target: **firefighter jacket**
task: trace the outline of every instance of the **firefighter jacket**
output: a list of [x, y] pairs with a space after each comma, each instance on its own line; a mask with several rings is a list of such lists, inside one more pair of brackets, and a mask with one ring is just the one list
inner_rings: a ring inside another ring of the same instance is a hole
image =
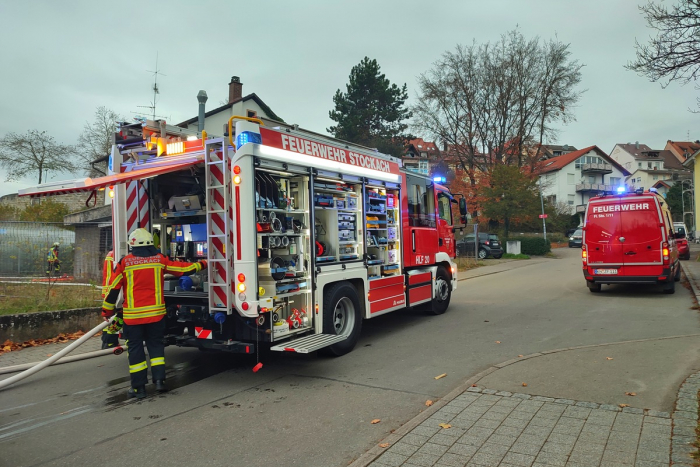
[[166, 313], [163, 290], [164, 274], [169, 273], [176, 276], [189, 275], [199, 271], [206, 267], [206, 261], [192, 263], [172, 261], [162, 254], [158, 253], [152, 256], [135, 256], [131, 253], [120, 260], [114, 271], [107, 296], [103, 302], [103, 316], [112, 316], [120, 290], [123, 290], [124, 299], [123, 306], [123, 320], [128, 325], [134, 325], [145, 324], [160, 321]]
[[47, 256], [47, 262], [51, 263], [59, 261], [58, 256], [58, 249], [55, 247], [53, 247], [48, 251]]
[[108, 288], [112, 281], [112, 278], [114, 274], [114, 263], [113, 252], [111, 249], [107, 254], [104, 261], [103, 268], [102, 294], [103, 299], [107, 296]]

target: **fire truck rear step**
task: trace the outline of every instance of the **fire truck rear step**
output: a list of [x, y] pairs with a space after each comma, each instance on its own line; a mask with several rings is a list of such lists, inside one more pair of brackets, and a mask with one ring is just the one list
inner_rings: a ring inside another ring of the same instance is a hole
[[317, 334], [293, 340], [271, 347], [271, 350], [276, 351], [287, 351], [306, 354], [345, 340], [346, 336], [341, 335], [321, 334]]

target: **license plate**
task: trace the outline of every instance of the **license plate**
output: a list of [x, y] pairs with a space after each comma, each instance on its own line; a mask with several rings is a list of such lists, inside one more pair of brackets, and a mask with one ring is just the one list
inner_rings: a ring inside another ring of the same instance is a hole
[[617, 274], [619, 270], [615, 269], [595, 269], [594, 272], [594, 274], [599, 275], [610, 275]]

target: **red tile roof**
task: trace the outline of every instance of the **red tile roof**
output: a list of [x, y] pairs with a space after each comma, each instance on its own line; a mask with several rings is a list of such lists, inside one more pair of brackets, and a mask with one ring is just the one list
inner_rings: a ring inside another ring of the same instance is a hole
[[542, 174], [559, 170], [573, 162], [580, 157], [592, 151], [596, 152], [600, 156], [614, 166], [624, 174], [629, 175], [629, 171], [625, 169], [618, 163], [611, 158], [603, 151], [595, 145], [569, 153], [540, 162], [537, 167], [537, 173]]
[[644, 144], [634, 143], [635, 144], [629, 143], [625, 144], [619, 143], [615, 145], [620, 147], [631, 155], [635, 157], [640, 156], [642, 152], [653, 151], [650, 147]]
[[667, 140], [667, 149], [674, 150], [675, 153], [685, 159], [700, 149], [700, 143], [694, 142], [683, 142]]

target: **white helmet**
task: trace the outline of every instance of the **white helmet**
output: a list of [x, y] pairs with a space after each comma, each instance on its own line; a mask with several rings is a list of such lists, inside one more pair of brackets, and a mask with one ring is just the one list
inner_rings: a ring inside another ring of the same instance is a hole
[[154, 243], [152, 234], [145, 229], [139, 228], [132, 232], [129, 236], [128, 242], [130, 247], [148, 246], [152, 246]]
[[52, 246], [55, 247], [59, 247], [60, 245], [60, 243], [58, 242], [54, 242]]

